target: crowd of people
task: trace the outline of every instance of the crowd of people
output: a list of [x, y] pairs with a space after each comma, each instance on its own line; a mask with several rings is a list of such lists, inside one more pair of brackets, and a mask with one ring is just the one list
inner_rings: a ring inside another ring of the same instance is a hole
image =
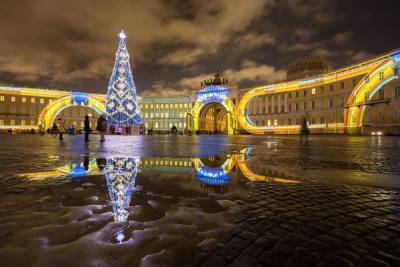
[[[59, 140], [63, 140], [63, 134], [67, 134], [71, 135], [80, 134], [82, 133], [81, 129], [77, 129], [76, 125], [74, 124], [66, 128], [65, 121], [60, 117], [57, 121], [53, 123], [52, 127], [46, 130], [47, 134], [50, 134], [55, 136], [57, 135], [59, 136]], [[100, 115], [97, 121], [96, 129], [100, 135], [100, 142], [106, 141], [104, 135], [107, 129], [107, 124], [106, 120], [103, 115]], [[89, 142], [89, 136], [92, 131], [90, 124], [89, 116], [87, 114], [85, 117], [83, 130], [85, 135], [85, 142]], [[44, 136], [45, 131], [41, 125], [39, 127], [39, 133]]]

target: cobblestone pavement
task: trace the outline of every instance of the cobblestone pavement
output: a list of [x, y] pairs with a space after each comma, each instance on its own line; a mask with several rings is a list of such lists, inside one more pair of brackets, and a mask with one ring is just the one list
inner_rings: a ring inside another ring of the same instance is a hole
[[398, 191], [370, 187], [349, 185], [306, 183], [293, 184], [261, 183], [249, 183], [250, 189], [248, 195], [237, 202], [241, 210], [235, 219], [238, 228], [233, 232], [219, 240], [215, 247], [197, 253], [193, 258], [193, 265], [210, 266], [315, 266], [400, 266], [400, 195]]

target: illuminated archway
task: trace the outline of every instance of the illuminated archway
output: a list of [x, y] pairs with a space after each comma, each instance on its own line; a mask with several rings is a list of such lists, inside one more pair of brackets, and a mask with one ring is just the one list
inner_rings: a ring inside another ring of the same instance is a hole
[[[358, 84], [351, 94], [347, 102], [347, 110], [343, 110], [344, 114], [344, 122], [340, 125], [349, 133], [358, 133], [362, 125], [362, 119], [366, 104], [376, 92], [384, 85], [398, 76], [398, 64], [400, 56], [400, 51], [396, 50], [363, 62], [353, 65], [325, 74], [318, 76], [297, 80], [263, 86], [255, 87], [244, 94], [241, 98], [237, 106], [237, 111], [238, 115], [237, 119], [243, 129], [252, 134], [264, 134], [267, 132], [297, 133], [301, 130], [299, 125], [260, 126], [257, 126], [250, 120], [248, 108], [249, 104], [255, 97], [276, 93], [293, 92], [310, 88], [315, 88], [340, 81], [361, 76], [368, 77], [368, 83], [365, 83], [365, 79]], [[367, 93], [368, 95], [367, 101], [364, 100]], [[383, 80], [380, 76], [383, 71]]]
[[234, 134], [237, 129], [238, 124], [237, 121], [237, 114], [235, 106], [233, 102], [227, 95], [230, 91], [230, 89], [226, 87], [217, 85], [213, 85], [205, 87], [198, 92], [198, 97], [196, 101], [192, 110], [190, 125], [190, 129], [195, 133], [200, 129], [200, 122], [202, 110], [213, 103], [221, 104], [226, 110], [227, 124], [227, 133], [230, 135]]
[[[371, 100], [378, 90], [391, 81], [399, 77], [399, 70], [400, 54], [394, 54], [393, 56], [379, 65], [366, 75], [357, 85], [348, 99], [345, 114], [345, 121], [346, 133], [353, 134], [361, 133], [363, 118], [367, 105], [374, 104]], [[379, 102], [386, 101], [385, 99], [377, 101]]]
[[68, 107], [73, 106], [81, 105], [90, 108], [94, 110], [99, 114], [103, 114], [104, 103], [88, 94], [84, 93], [71, 93], [73, 94], [63, 96], [55, 100], [47, 105], [42, 111], [39, 116], [38, 121], [38, 125], [40, 125], [45, 129], [51, 128], [52, 124], [53, 124], [54, 120], [61, 111]]

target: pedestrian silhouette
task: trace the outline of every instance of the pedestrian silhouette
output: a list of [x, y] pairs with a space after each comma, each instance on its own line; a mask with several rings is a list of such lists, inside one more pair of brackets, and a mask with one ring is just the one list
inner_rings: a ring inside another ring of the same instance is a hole
[[308, 123], [306, 119], [307, 118], [303, 118], [303, 121], [301, 127], [300, 140], [300, 144], [303, 144], [303, 139], [305, 139], [305, 144], [308, 145], [309, 141], [308, 134], [309, 136], [309, 132]]
[[65, 121], [61, 118], [58, 119], [59, 129], [59, 140], [63, 140], [63, 133], [65, 130]]
[[100, 142], [104, 142], [105, 141], [104, 134], [106, 130], [107, 126], [107, 123], [103, 115], [100, 115], [100, 116], [97, 121], [97, 124], [96, 129], [99, 133], [101, 138], [100, 137]]
[[87, 115], [85, 115], [84, 125], [85, 137], [85, 142], [88, 142], [89, 140], [89, 135], [91, 130], [90, 125], [89, 116]]

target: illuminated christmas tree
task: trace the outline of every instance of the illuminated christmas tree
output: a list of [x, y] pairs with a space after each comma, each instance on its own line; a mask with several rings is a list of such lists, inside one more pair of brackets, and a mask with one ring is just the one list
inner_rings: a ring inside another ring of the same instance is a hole
[[109, 125], [120, 126], [126, 126], [139, 125], [143, 124], [140, 108], [137, 102], [136, 95], [136, 89], [129, 63], [129, 55], [126, 46], [126, 34], [122, 31], [119, 35], [119, 46], [117, 52], [113, 71], [110, 80], [107, 92], [104, 115]]

